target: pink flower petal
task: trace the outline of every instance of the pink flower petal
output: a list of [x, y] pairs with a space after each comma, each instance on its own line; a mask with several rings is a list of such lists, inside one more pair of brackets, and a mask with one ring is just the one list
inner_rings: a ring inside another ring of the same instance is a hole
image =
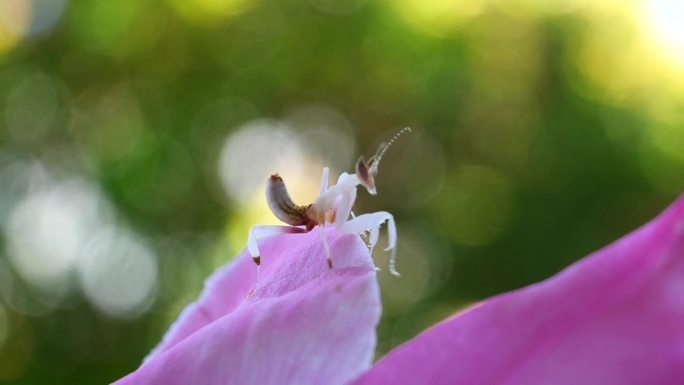
[[504, 384], [508, 385], [527, 384], [660, 384], [684, 384], [684, 195], [678, 201], [653, 221], [624, 238], [576, 263], [557, 275], [541, 283], [490, 299], [432, 328], [393, 351], [353, 384]]
[[333, 253], [334, 271], [328, 268], [319, 232], [273, 236], [260, 241], [262, 260], [261, 282], [253, 296], [244, 300], [254, 282], [256, 267], [246, 252], [208, 279], [200, 299], [186, 308], [160, 344], [137, 371], [120, 380], [115, 384], [285, 384], [343, 384], [366, 370], [371, 364], [376, 341], [375, 330], [381, 311], [375, 270], [367, 248], [357, 235], [338, 235], [333, 228], [327, 228], [328, 238]]

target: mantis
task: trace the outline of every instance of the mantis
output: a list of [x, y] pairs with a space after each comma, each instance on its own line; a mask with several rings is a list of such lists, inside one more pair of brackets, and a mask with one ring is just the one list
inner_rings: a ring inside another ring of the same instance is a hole
[[306, 233], [318, 226], [326, 254], [328, 266], [332, 269], [333, 265], [332, 258], [325, 231], [325, 223], [334, 224], [338, 233], [357, 234], [369, 233], [368, 242], [371, 255], [379, 236], [380, 226], [387, 221], [389, 244], [385, 251], [391, 251], [389, 262], [389, 272], [396, 276], [400, 276], [395, 267], [397, 233], [393, 216], [389, 212], [383, 211], [355, 216], [351, 210], [357, 195], [357, 186], [362, 185], [372, 195], [376, 195], [375, 177], [378, 173], [378, 167], [383, 155], [395, 140], [404, 132], [410, 132], [410, 127], [405, 127], [392, 137], [388, 144], [382, 144], [374, 156], [367, 161], [361, 156], [356, 163], [355, 174], [341, 173], [336, 184], [329, 186], [329, 168], [324, 166], [323, 170], [319, 195], [312, 204], [301, 206], [294, 203], [289, 194], [282, 178], [277, 174], [271, 175], [267, 181], [265, 190], [268, 206], [277, 218], [290, 226], [274, 225], [255, 225], [250, 228], [248, 239], [248, 250], [257, 266], [256, 280], [253, 288], [246, 297], [252, 296], [259, 282], [259, 272], [261, 261], [257, 238], [279, 234]]

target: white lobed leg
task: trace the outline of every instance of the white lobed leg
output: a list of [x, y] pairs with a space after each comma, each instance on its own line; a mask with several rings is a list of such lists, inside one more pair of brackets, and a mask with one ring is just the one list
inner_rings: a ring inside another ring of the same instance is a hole
[[396, 245], [397, 235], [396, 226], [393, 218], [390, 214], [390, 218], [388, 220], [388, 230], [389, 246], [385, 249], [386, 251], [391, 249], [391, 253], [389, 261], [389, 267], [390, 273], [396, 276], [400, 276], [400, 273], [396, 270], [395, 266], [396, 258]]
[[338, 230], [348, 221], [351, 211], [353, 203], [356, 198], [356, 191], [355, 189], [341, 195], [336, 202], [336, 206], [335, 225]]
[[260, 255], [256, 239], [258, 238], [271, 236], [280, 234], [303, 233], [307, 231], [302, 228], [293, 226], [271, 225], [254, 225], [249, 229], [248, 244], [248, 249], [252, 257], [259, 257]]
[[329, 168], [324, 166], [323, 170], [321, 182], [321, 186], [320, 190], [319, 195], [325, 192], [328, 188]]
[[320, 232], [320, 236], [322, 240], [326, 254], [327, 260], [328, 265], [331, 270], [333, 267], [332, 261], [331, 252], [327, 239], [327, 237], [325, 231], [325, 224], [320, 224], [322, 225], [319, 225]]
[[257, 267], [255, 283], [252, 289], [245, 297], [246, 298], [250, 297], [254, 292], [258, 284], [261, 260], [257, 242], [257, 237], [266, 237], [279, 234], [298, 233], [303, 233], [307, 231], [303, 228], [292, 226], [264, 225], [255, 225], [250, 228], [248, 238], [248, 250], [253, 259], [253, 260]]
[[[360, 215], [348, 221], [339, 221], [340, 215], [339, 211], [336, 223], [336, 227], [339, 232], [344, 233], [360, 233], [366, 231], [370, 231], [369, 239], [371, 251], [378, 239], [380, 227], [386, 220], [388, 223], [388, 230], [389, 246], [384, 250], [391, 251], [389, 263], [390, 272], [394, 275], [399, 275], [395, 268], [396, 250], [396, 242], [397, 238], [396, 227], [393, 217], [389, 212], [379, 212]], [[340, 207], [345, 200], [344, 198], [341, 202]]]

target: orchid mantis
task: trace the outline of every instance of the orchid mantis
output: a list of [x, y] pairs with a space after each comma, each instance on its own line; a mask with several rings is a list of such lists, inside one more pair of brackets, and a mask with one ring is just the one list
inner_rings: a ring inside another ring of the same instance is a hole
[[391, 251], [389, 262], [389, 270], [393, 275], [400, 276], [395, 267], [397, 231], [393, 216], [387, 212], [383, 211], [355, 216], [351, 210], [357, 194], [357, 186], [362, 185], [372, 195], [376, 195], [375, 178], [378, 172], [378, 166], [382, 157], [392, 143], [404, 132], [410, 132], [410, 128], [406, 127], [400, 131], [386, 144], [381, 145], [377, 153], [366, 162], [362, 156], [357, 162], [355, 174], [342, 173], [334, 185], [328, 187], [329, 167], [324, 167], [322, 175], [320, 193], [312, 204], [301, 206], [294, 203], [290, 197], [283, 180], [278, 174], [271, 175], [266, 184], [266, 198], [270, 209], [278, 219], [291, 226], [265, 225], [255, 225], [250, 228], [248, 239], [248, 249], [257, 267], [257, 273], [254, 287], [247, 296], [248, 298], [255, 291], [259, 281], [259, 270], [261, 261], [257, 238], [280, 234], [308, 232], [318, 226], [326, 254], [328, 266], [333, 267], [332, 257], [325, 232], [325, 224], [330, 223], [335, 225], [337, 231], [341, 233], [358, 234], [369, 233], [368, 240], [371, 255], [379, 236], [380, 226], [387, 221], [389, 244], [385, 251]]

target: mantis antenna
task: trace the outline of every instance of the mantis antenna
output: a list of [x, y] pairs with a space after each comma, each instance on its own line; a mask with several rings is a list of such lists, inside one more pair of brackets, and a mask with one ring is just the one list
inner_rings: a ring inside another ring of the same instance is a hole
[[381, 143], [375, 155], [370, 159], [369, 163], [371, 163], [371, 169], [377, 170], [380, 161], [382, 157], [387, 150], [393, 143], [393, 142], [405, 132], [411, 132], [410, 127], [405, 127], [398, 132], [386, 143]]

